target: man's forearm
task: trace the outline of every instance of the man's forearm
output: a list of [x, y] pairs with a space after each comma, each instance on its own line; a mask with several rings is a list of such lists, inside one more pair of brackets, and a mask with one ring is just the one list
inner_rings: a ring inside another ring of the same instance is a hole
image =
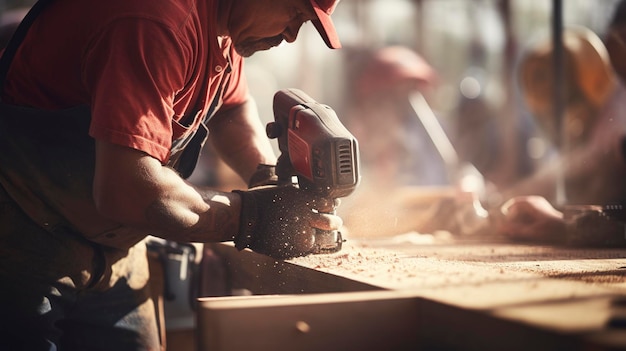
[[240, 202], [238, 194], [219, 192], [207, 189], [198, 189], [187, 183], [173, 170], [163, 165], [157, 160], [139, 151], [103, 142], [96, 142], [97, 155], [96, 170], [94, 182], [94, 200], [99, 211], [102, 215], [123, 225], [144, 231], [156, 236], [178, 241], [193, 241], [202, 242], [231, 240], [238, 229]]
[[211, 142], [220, 156], [245, 182], [249, 181], [258, 164], [276, 164], [276, 156], [262, 124], [259, 119], [256, 104], [251, 97], [247, 103], [223, 112], [213, 118], [209, 126]]

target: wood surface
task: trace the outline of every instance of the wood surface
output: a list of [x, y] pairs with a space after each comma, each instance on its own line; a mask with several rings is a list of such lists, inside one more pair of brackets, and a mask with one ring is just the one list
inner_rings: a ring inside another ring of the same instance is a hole
[[[286, 343], [290, 350], [406, 350], [410, 349], [465, 350], [603, 350], [626, 349], [626, 251], [619, 249], [578, 249], [512, 244], [504, 242], [486, 242], [469, 238], [458, 241], [414, 234], [379, 240], [348, 240], [340, 252], [327, 255], [313, 255], [280, 262], [248, 251], [239, 252], [229, 245], [218, 244], [215, 249], [228, 260], [234, 289], [246, 289], [258, 296], [230, 301], [226, 298], [202, 300], [199, 319], [205, 322], [198, 328], [200, 338], [219, 325], [220, 340], [237, 328], [252, 329], [263, 323], [273, 327], [251, 338], [266, 346], [254, 349], [271, 350], [277, 340]], [[297, 333], [296, 325], [301, 319], [313, 330], [311, 323], [344, 328], [340, 334], [327, 328], [315, 327], [315, 342]], [[234, 350], [233, 345], [222, 343], [211, 350]], [[385, 347], [371, 340], [371, 335], [376, 335], [387, 343]], [[207, 344], [205, 339], [198, 339], [201, 346]], [[356, 346], [347, 349], [346, 343]]]

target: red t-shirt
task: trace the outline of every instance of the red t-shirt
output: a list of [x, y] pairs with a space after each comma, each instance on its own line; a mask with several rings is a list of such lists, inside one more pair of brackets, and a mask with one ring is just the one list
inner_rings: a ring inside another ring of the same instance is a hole
[[[101, 1], [65, 0], [51, 3], [37, 19], [19, 49], [8, 72], [3, 98], [8, 103], [45, 109], [56, 109], [88, 104], [91, 108], [92, 115], [90, 135], [95, 138], [144, 151], [164, 163], [168, 161], [172, 141], [197, 128], [202, 116], [216, 95], [221, 82], [225, 82], [220, 103], [222, 109], [231, 107], [244, 101], [248, 91], [243, 72], [243, 60], [232, 47], [230, 38], [224, 38], [220, 46], [216, 30], [217, 0], [113, 0]], [[192, 121], [183, 126], [181, 119], [192, 115]]]

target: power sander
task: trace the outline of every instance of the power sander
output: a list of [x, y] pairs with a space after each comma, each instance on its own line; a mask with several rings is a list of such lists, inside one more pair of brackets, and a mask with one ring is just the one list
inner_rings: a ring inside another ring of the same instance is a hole
[[[279, 184], [296, 184], [302, 189], [313, 192], [320, 197], [332, 200], [348, 196], [353, 192], [360, 181], [357, 140], [342, 124], [334, 111], [328, 106], [317, 102], [302, 91], [295, 89], [286, 89], [276, 92], [273, 102], [274, 120], [266, 125], [267, 136], [272, 139], [277, 138], [280, 152], [276, 167]], [[312, 253], [316, 254], [336, 252], [340, 250], [344, 241], [339, 231], [328, 231], [316, 230], [314, 247]]]

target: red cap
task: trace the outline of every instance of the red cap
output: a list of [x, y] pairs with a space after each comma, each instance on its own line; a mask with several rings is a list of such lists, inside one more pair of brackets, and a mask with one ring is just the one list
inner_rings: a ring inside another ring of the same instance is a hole
[[370, 59], [366, 62], [360, 75], [356, 81], [356, 88], [358, 93], [365, 97], [383, 92], [388, 91], [393, 87], [404, 82], [412, 82], [417, 84], [417, 88], [419, 91], [435, 84], [437, 80], [437, 75], [433, 67], [429, 64], [418, 54], [408, 47], [402, 46], [389, 46], [376, 50]]
[[310, 0], [313, 7], [318, 18], [318, 20], [312, 20], [312, 22], [328, 47], [335, 49], [341, 48], [341, 44], [330, 16], [339, 2], [339, 0]]

